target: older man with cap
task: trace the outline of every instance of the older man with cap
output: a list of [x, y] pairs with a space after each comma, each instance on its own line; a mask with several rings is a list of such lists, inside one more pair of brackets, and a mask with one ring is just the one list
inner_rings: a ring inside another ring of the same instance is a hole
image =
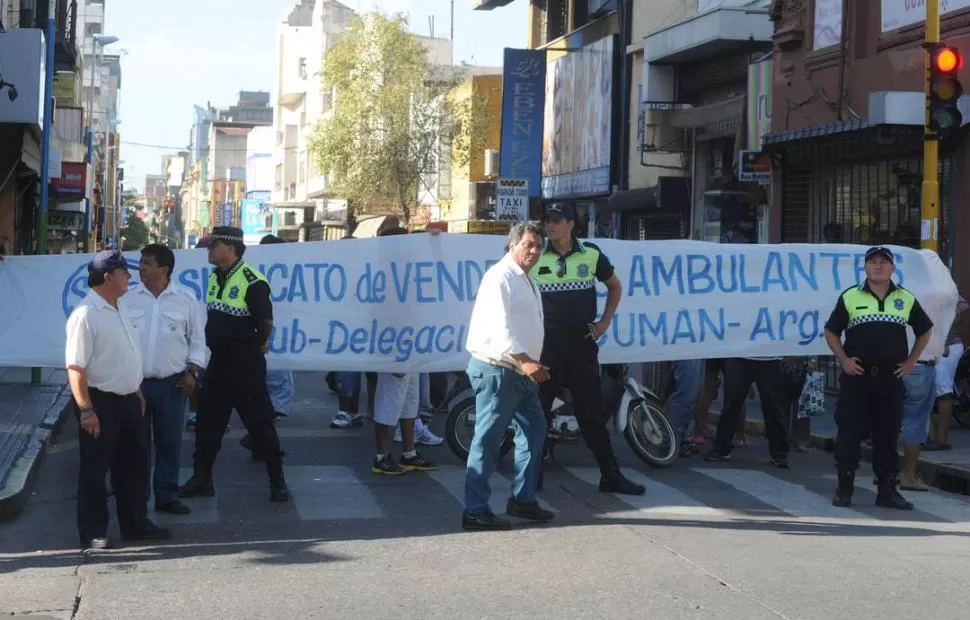
[[266, 382], [267, 365], [265, 359], [273, 326], [273, 313], [269, 283], [263, 274], [242, 259], [245, 248], [242, 229], [224, 226], [213, 229], [208, 255], [209, 262], [218, 268], [209, 278], [205, 297], [207, 309], [205, 336], [211, 355], [199, 397], [193, 477], [179, 490], [183, 497], [214, 496], [212, 471], [232, 409], [238, 412], [248, 432], [254, 452], [264, 459], [270, 479], [270, 501], [281, 502], [289, 501], [289, 493], [284, 477], [279, 440], [274, 423], [274, 413]]
[[[834, 506], [849, 507], [853, 493], [855, 473], [861, 458], [861, 442], [871, 435], [873, 451], [872, 467], [878, 484], [877, 506], [911, 511], [914, 506], [897, 491], [899, 468], [897, 446], [904, 406], [904, 378], [917, 364], [931, 337], [933, 323], [913, 294], [892, 281], [894, 258], [890, 248], [876, 246], [868, 249], [864, 257], [866, 280], [842, 292], [825, 326], [825, 337], [828, 345], [841, 365], [840, 392], [836, 413], [837, 433], [835, 451], [838, 487], [832, 501]], [[912, 350], [908, 350], [907, 324], [917, 337]]]
[[111, 542], [107, 535], [109, 517], [105, 477], [110, 469], [121, 535], [124, 540], [156, 540], [170, 537], [170, 531], [158, 527], [147, 518], [147, 494], [149, 458], [148, 428], [145, 416], [145, 401], [139, 389], [143, 379], [142, 352], [138, 334], [120, 298], [127, 292], [130, 277], [125, 257], [118, 251], [103, 251], [96, 254], [88, 266], [88, 284], [91, 290], [70, 315], [66, 329], [66, 363], [70, 386], [79, 421], [80, 468], [77, 499], [77, 520], [81, 546], [85, 550], [110, 548]]

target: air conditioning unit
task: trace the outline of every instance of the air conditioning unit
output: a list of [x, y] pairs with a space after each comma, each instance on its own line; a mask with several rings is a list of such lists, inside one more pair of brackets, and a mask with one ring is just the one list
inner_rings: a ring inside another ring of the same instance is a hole
[[484, 152], [484, 174], [488, 177], [497, 177], [499, 174], [499, 150], [495, 149], [486, 149]]

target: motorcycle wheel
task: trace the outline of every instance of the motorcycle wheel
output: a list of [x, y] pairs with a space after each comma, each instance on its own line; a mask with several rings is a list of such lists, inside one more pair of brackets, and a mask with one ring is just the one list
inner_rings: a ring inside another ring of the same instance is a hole
[[970, 428], [970, 404], [963, 402], [959, 399], [955, 399], [953, 405], [952, 417], [962, 428]]
[[[456, 456], [463, 461], [467, 461], [471, 439], [473, 435], [475, 420], [476, 403], [474, 398], [469, 398], [460, 402], [450, 410], [446, 423], [445, 439], [449, 447]], [[505, 432], [500, 449], [500, 459], [504, 458], [514, 447], [514, 434], [511, 428]], [[473, 429], [471, 435], [464, 432], [469, 428]]]
[[633, 453], [648, 465], [659, 468], [667, 468], [675, 463], [679, 455], [679, 449], [672, 426], [662, 412], [662, 405], [652, 399], [635, 399], [629, 405], [627, 426], [624, 430], [624, 436]]

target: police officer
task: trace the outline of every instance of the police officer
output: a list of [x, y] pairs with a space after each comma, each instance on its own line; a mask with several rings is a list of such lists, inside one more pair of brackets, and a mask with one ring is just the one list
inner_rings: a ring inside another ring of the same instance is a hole
[[[875, 505], [909, 511], [914, 506], [897, 491], [898, 461], [897, 445], [903, 408], [903, 377], [912, 370], [930, 339], [932, 322], [911, 292], [892, 282], [894, 256], [887, 247], [871, 247], [865, 254], [866, 279], [862, 284], [848, 288], [841, 294], [825, 327], [826, 341], [843, 368], [836, 414], [837, 432], [835, 458], [838, 475], [838, 487], [832, 505], [843, 507], [850, 506], [854, 487], [854, 479], [861, 455], [861, 442], [871, 435], [873, 450], [872, 467], [879, 487]], [[908, 351], [907, 324], [913, 329], [916, 339], [913, 349]], [[844, 331], [845, 343], [840, 342]]]
[[[540, 386], [540, 398], [547, 415], [559, 389], [564, 386], [570, 390], [577, 420], [586, 444], [596, 459], [601, 471], [600, 491], [642, 496], [646, 488], [627, 479], [621, 472], [612, 447], [607, 425], [611, 413], [604, 410], [601, 388], [597, 341], [610, 325], [622, 294], [622, 285], [610, 261], [596, 245], [577, 239], [574, 233], [576, 214], [572, 206], [567, 204], [554, 204], [547, 209], [545, 219], [546, 242], [542, 254], [532, 272], [542, 296], [545, 331], [541, 362], [550, 369], [551, 379]], [[597, 281], [605, 283], [608, 291], [603, 317], [596, 321], [597, 297], [595, 286]]]
[[232, 227], [215, 227], [210, 237], [209, 260], [218, 269], [210, 276], [206, 292], [207, 320], [205, 334], [211, 357], [199, 398], [193, 477], [179, 489], [183, 497], [215, 495], [211, 471], [232, 410], [238, 412], [249, 434], [254, 451], [265, 459], [270, 481], [270, 501], [288, 502], [289, 494], [283, 474], [282, 456], [274, 421], [274, 413], [266, 383], [266, 355], [273, 324], [269, 282], [258, 270], [242, 260], [245, 249], [242, 230]]

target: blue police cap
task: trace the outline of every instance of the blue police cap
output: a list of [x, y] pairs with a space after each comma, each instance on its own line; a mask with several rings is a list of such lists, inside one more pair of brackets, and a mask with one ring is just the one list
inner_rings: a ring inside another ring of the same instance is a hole
[[128, 269], [127, 262], [122, 253], [116, 250], [104, 250], [95, 254], [89, 263], [87, 268], [89, 273], [108, 273], [118, 268]]
[[555, 203], [546, 208], [545, 214], [545, 219], [558, 219], [560, 218], [571, 221], [576, 221], [577, 219], [576, 211], [572, 205], [567, 203]]

